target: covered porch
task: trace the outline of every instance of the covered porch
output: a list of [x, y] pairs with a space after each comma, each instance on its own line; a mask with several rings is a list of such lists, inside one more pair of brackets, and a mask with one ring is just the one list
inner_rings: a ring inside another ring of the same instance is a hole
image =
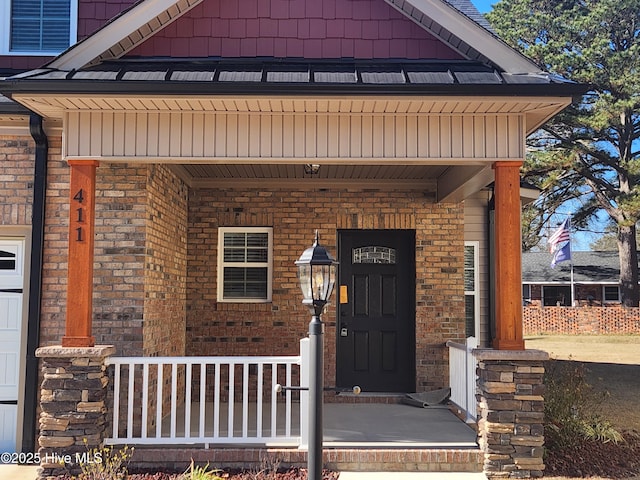
[[[109, 362], [113, 370], [114, 402], [108, 409], [111, 414], [105, 442], [109, 444], [135, 446], [135, 463], [137, 467], [181, 469], [186, 458], [232, 468], [255, 468], [256, 463], [263, 465], [307, 466], [309, 403], [305, 390], [277, 392], [279, 383], [306, 385], [305, 363], [308, 359], [308, 339], [303, 339], [300, 357], [231, 357], [215, 359], [194, 357], [143, 359], [113, 357]], [[323, 462], [326, 468], [343, 471], [431, 471], [482, 472], [483, 453], [478, 445], [475, 424], [463, 422], [464, 415], [454, 414], [460, 408], [450, 403], [447, 394], [439, 392], [423, 408], [403, 403], [403, 394], [328, 392], [325, 397], [323, 431]], [[166, 385], [170, 391], [168, 402], [156, 402], [154, 398], [163, 398], [164, 387], [157, 385]], [[159, 372], [165, 372], [171, 380], [166, 381], [162, 373], [159, 382], [154, 380]]]
[[[44, 115], [63, 120], [61, 156], [50, 159], [59, 184], [69, 188], [68, 218], [50, 218], [50, 224], [68, 230], [68, 295], [53, 290], [47, 294], [66, 304], [62, 347], [70, 352], [113, 343], [118, 353], [139, 358], [225, 358], [232, 355], [295, 355], [299, 338], [305, 335], [308, 315], [301, 303], [293, 262], [310, 242], [311, 231], [319, 227], [327, 245], [336, 247], [345, 260], [369, 244], [340, 248], [343, 231], [377, 240], [390, 231], [404, 238], [397, 251], [408, 255], [401, 273], [405, 287], [387, 291], [407, 296], [367, 295], [384, 311], [380, 298], [391, 298], [407, 309], [397, 316], [395, 306], [384, 313], [407, 323], [406, 336], [384, 335], [377, 359], [393, 378], [397, 354], [407, 359], [402, 385], [393, 392], [421, 392], [450, 385], [448, 341], [464, 341], [466, 320], [465, 199], [484, 191], [483, 216], [487, 211], [490, 191], [495, 215], [495, 328], [492, 346], [501, 351], [523, 350], [520, 280], [520, 169], [527, 133], [568, 103], [567, 97], [547, 97], [537, 84], [534, 97], [513, 97], [514, 85], [503, 85], [483, 99], [450, 85], [441, 96], [422, 86], [356, 85], [345, 94], [312, 82], [291, 95], [268, 88], [258, 95], [243, 81], [230, 93], [228, 84], [212, 82], [211, 90], [181, 95], [193, 85], [186, 70], [166, 83], [149, 83], [145, 64], [138, 83], [104, 83], [109, 92], [97, 99], [84, 92], [86, 75], [78, 76], [78, 92], [70, 93], [76, 72], [64, 79], [67, 95], [21, 91], [13, 95]], [[261, 375], [251, 367], [219, 377], [224, 395], [212, 408], [232, 405], [216, 427], [208, 423], [208, 402], [217, 387], [177, 393], [183, 385], [197, 385], [208, 373], [175, 368], [174, 375], [151, 377], [148, 397], [138, 391], [139, 382], [127, 380], [126, 402], [119, 394], [106, 410], [117, 417], [113, 425], [127, 424], [125, 436], [116, 431], [111, 439], [153, 445], [226, 443], [249, 446], [278, 441], [279, 403], [264, 422], [258, 414], [273, 388], [251, 388], [235, 380]], [[259, 229], [264, 238], [275, 237], [264, 268], [272, 268], [264, 297], [236, 303], [223, 297], [224, 229]], [[338, 376], [353, 350], [339, 351], [340, 339], [356, 337], [342, 319], [343, 308], [367, 312], [372, 303], [353, 304], [353, 295], [338, 296], [327, 314], [325, 385], [347, 386]], [[304, 430], [296, 437], [295, 403], [290, 401], [284, 427], [292, 447], [303, 444]], [[367, 441], [353, 437], [357, 426], [336, 429], [335, 442]], [[241, 435], [235, 438], [235, 397], [242, 391]], [[377, 273], [378, 288], [395, 288], [395, 276]], [[262, 396], [255, 406], [255, 439], [246, 437], [254, 429], [248, 399]], [[143, 400], [140, 409], [128, 408], [125, 419], [119, 416], [131, 397]], [[340, 286], [367, 285], [357, 271]], [[91, 88], [100, 88], [102, 75], [88, 68]], [[367, 335], [360, 335], [352, 347], [368, 352]], [[42, 79], [22, 80], [21, 89], [40, 88]], [[352, 365], [352, 374], [366, 368], [358, 357]], [[116, 67], [135, 73], [135, 61]], [[169, 437], [160, 428], [169, 414]], [[400, 445], [407, 432], [392, 435]], [[512, 380], [506, 388], [510, 394], [518, 390]], [[394, 342], [395, 349], [386, 348], [383, 341]], [[371, 390], [385, 393], [385, 384]], [[542, 400], [537, 393], [525, 401]], [[483, 256], [489, 257], [483, 236]], [[227, 438], [218, 438], [226, 425]]]
[[[106, 442], [113, 445], [198, 445], [206, 449], [232, 446], [290, 447], [306, 450], [309, 442], [309, 391], [309, 338], [300, 341], [300, 355], [288, 357], [113, 357], [109, 359], [111, 392]], [[463, 403], [476, 392], [475, 362], [469, 349], [461, 359], [459, 349], [452, 361], [452, 376], [469, 378], [467, 382], [456, 382], [452, 390], [444, 389], [420, 396], [421, 402], [411, 401], [407, 394], [394, 394], [326, 389], [325, 395], [324, 440], [327, 448], [352, 448], [409, 446], [413, 448], [477, 448], [475, 424], [475, 397], [467, 412]], [[470, 372], [460, 371], [468, 367]]]

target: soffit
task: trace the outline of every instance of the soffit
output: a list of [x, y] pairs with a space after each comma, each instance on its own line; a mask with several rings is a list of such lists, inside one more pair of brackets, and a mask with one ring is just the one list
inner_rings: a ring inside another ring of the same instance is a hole
[[543, 73], [516, 75], [498, 71], [491, 67], [477, 62], [463, 61], [391, 61], [383, 62], [361, 61], [315, 61], [230, 59], [199, 61], [169, 61], [158, 60], [106, 62], [98, 66], [70, 72], [48, 69], [35, 70], [6, 80], [13, 99], [46, 117], [61, 118], [64, 112], [90, 111], [147, 112], [201, 111], [206, 112], [247, 112], [311, 114], [333, 113], [412, 114], [525, 114], [532, 117], [526, 124], [536, 126], [569, 103], [573, 95], [581, 91], [582, 87]]
[[317, 171], [311, 172], [310, 165], [300, 164], [253, 164], [197, 164], [175, 165], [171, 168], [194, 188], [218, 188], [226, 186], [259, 187], [266, 188], [270, 186], [290, 186], [293, 180], [297, 186], [307, 185], [313, 188], [352, 188], [361, 187], [383, 189], [416, 189], [426, 191], [436, 191], [436, 180], [447, 170], [448, 166], [428, 165], [355, 165], [345, 164], [341, 165], [327, 164], [317, 165]]

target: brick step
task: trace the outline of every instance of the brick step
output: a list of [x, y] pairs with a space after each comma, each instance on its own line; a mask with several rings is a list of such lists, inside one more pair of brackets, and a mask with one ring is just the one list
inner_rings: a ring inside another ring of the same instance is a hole
[[406, 395], [397, 393], [365, 393], [355, 394], [348, 392], [341, 392], [333, 395], [329, 394], [325, 395], [325, 403], [332, 403], [367, 404], [397, 404], [402, 403], [402, 398]]
[[[325, 468], [336, 471], [393, 472], [482, 472], [483, 453], [477, 448], [377, 448], [374, 443], [362, 447], [344, 448], [324, 448], [323, 454]], [[211, 468], [219, 468], [223, 470], [238, 469], [248, 469], [279, 464], [282, 468], [295, 467], [307, 467], [307, 453], [298, 449], [286, 448], [228, 448], [200, 449], [188, 447], [177, 448], [137, 447], [130, 465], [130, 471], [142, 470], [149, 471], [183, 471], [190, 463], [192, 458], [197, 464], [209, 464]]]

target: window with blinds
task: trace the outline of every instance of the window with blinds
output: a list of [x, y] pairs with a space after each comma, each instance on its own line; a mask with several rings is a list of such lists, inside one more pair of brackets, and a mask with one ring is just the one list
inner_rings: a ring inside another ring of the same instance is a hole
[[77, 18], [77, 0], [10, 0], [10, 7], [8, 31], [8, 50], [12, 53], [47, 53], [56, 54], [67, 48], [74, 40]]
[[266, 302], [271, 301], [272, 270], [272, 228], [249, 227], [245, 228], [221, 227], [219, 231], [218, 254], [218, 301], [229, 302]]

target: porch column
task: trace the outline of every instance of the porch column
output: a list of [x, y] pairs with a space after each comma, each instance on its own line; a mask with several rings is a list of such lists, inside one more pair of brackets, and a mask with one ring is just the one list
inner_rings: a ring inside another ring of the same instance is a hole
[[93, 281], [94, 239], [95, 190], [96, 167], [100, 164], [96, 161], [70, 160], [70, 201], [69, 224], [68, 273], [66, 319], [65, 335], [62, 339], [62, 347], [91, 347], [95, 345], [95, 340], [92, 334], [92, 303]]
[[520, 173], [521, 161], [494, 162], [495, 178], [495, 255], [496, 261], [495, 268], [496, 336], [493, 340], [493, 348], [500, 350], [524, 350], [522, 311], [521, 276], [521, 232]]

